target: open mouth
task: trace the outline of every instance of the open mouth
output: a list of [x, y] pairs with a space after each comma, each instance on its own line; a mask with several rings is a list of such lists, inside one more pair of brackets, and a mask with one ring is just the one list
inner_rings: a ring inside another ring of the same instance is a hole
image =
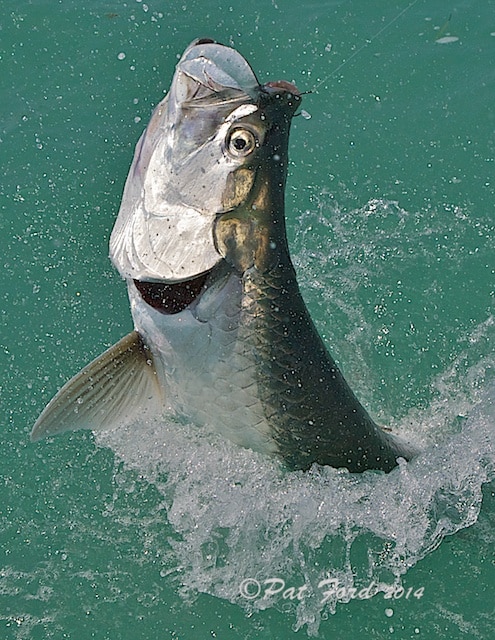
[[202, 290], [211, 271], [208, 271], [192, 279], [176, 283], [165, 283], [134, 280], [134, 283], [144, 301], [153, 308], [166, 315], [171, 315], [179, 313], [188, 307], [198, 297]]

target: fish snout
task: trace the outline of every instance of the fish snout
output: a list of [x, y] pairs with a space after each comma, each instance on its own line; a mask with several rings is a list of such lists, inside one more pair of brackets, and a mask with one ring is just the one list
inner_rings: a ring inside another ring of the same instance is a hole
[[272, 81], [260, 86], [261, 108], [266, 107], [269, 103], [278, 109], [282, 108], [282, 110], [288, 112], [292, 115], [301, 103], [302, 94], [294, 84], [284, 80]]

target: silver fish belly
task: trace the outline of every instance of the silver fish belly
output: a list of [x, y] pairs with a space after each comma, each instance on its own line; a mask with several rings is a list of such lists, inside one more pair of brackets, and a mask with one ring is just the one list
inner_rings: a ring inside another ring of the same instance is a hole
[[103, 429], [131, 423], [139, 416], [153, 417], [170, 410], [205, 428], [214, 429], [237, 444], [280, 457], [291, 468], [308, 469], [314, 462], [359, 472], [372, 468], [390, 472], [399, 457], [409, 459], [417, 453], [413, 447], [379, 428], [353, 394], [316, 331], [299, 290], [286, 239], [284, 195], [288, 160], [288, 143], [291, 120], [302, 98], [296, 87], [284, 80], [260, 85], [248, 63], [235, 50], [206, 39], [193, 42], [180, 59], [168, 95], [157, 107], [137, 147], [110, 242], [110, 257], [127, 282], [135, 330], [72, 378], [46, 407], [33, 428], [32, 439], [79, 428]]

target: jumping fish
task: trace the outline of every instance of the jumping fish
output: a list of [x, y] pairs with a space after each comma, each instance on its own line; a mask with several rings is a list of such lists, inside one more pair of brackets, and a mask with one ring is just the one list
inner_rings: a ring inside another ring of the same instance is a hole
[[169, 93], [158, 105], [138, 143], [110, 243], [110, 258], [127, 283], [135, 330], [78, 373], [55, 396], [40, 415], [32, 431], [33, 439], [80, 428], [103, 429], [134, 423], [138, 417], [156, 417], [171, 411], [201, 426], [212, 428], [239, 445], [282, 458], [290, 469], [308, 469], [314, 462], [359, 472], [372, 468], [390, 472], [399, 457], [411, 459], [416, 449], [378, 427], [350, 389], [317, 332], [299, 290], [286, 239], [284, 196], [288, 159], [288, 140], [291, 121], [302, 99], [296, 86], [283, 80], [260, 85], [248, 62], [236, 51], [206, 38], [192, 42], [179, 60]]

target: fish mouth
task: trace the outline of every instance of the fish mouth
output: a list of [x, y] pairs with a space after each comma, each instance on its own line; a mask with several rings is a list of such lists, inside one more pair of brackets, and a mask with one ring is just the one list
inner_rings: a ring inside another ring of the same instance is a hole
[[[242, 70], [242, 81], [236, 84], [236, 88], [243, 91], [247, 95], [256, 100], [259, 93], [271, 96], [275, 94], [289, 94], [295, 98], [300, 99], [302, 95], [296, 85], [285, 80], [270, 81], [262, 85], [257, 80], [256, 75], [245, 59], [241, 58], [245, 66]], [[184, 53], [183, 57], [187, 62], [188, 53], [198, 47], [201, 51], [202, 45], [214, 45], [211, 51], [215, 51], [215, 47], [219, 47], [227, 50], [230, 48], [223, 44], [210, 38], [203, 38], [195, 40], [191, 43]], [[202, 84], [209, 84], [216, 81], [203, 71], [203, 73], [206, 77], [201, 79], [197, 77], [195, 79]], [[222, 60], [223, 64], [219, 64], [219, 70], [227, 71], [228, 67]], [[218, 55], [216, 52], [212, 59], [216, 61]], [[204, 53], [195, 55], [206, 55]], [[239, 68], [239, 62], [236, 66]]]

